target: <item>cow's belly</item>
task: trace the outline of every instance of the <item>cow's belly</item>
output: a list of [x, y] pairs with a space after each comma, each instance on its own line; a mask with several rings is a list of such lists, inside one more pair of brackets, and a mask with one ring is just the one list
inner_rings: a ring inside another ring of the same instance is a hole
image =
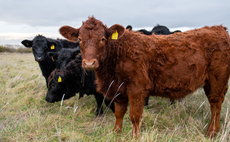
[[157, 77], [153, 81], [154, 91], [149, 95], [154, 95], [172, 98], [182, 98], [186, 96], [188, 94], [195, 91], [197, 89], [205, 84], [205, 81], [208, 77], [207, 67], [207, 63], [205, 61], [204, 57], [200, 56], [197, 60], [196, 56], [190, 56], [182, 60], [182, 58], [178, 59], [177, 60], [176, 56], [174, 62], [165, 63], [164, 61], [163, 66], [162, 65], [158, 65], [157, 69], [161, 70], [157, 72]]

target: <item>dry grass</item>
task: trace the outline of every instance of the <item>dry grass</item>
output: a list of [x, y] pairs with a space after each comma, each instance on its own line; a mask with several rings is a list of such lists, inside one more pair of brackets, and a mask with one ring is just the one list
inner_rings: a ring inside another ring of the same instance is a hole
[[[52, 104], [45, 102], [45, 96], [47, 91], [44, 78], [41, 74], [38, 64], [34, 60], [32, 54], [0, 53], [0, 87], [1, 91], [0, 106], [1, 115], [0, 118], [0, 141], [142, 141], [155, 141], [159, 142], [172, 141], [211, 141], [204, 136], [206, 132], [207, 126], [210, 120], [210, 111], [209, 104], [202, 89], [197, 90], [194, 94], [187, 97], [181, 102], [178, 102], [174, 105], [169, 105], [169, 100], [164, 98], [150, 97], [149, 108], [145, 108], [142, 120], [141, 131], [141, 138], [138, 140], [131, 140], [132, 126], [128, 114], [125, 115], [123, 127], [123, 131], [120, 135], [112, 132], [115, 121], [115, 117], [111, 110], [106, 109], [104, 117], [95, 117], [95, 113], [96, 103], [93, 96], [86, 96], [79, 101], [77, 96], [65, 101]], [[224, 101], [221, 116], [221, 126], [218, 135], [212, 140], [226, 142], [230, 141], [230, 96], [228, 92]]]

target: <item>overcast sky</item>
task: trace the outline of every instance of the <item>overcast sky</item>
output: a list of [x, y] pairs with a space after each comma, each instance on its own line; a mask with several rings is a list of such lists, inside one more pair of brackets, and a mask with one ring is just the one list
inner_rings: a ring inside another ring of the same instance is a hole
[[109, 27], [115, 24], [120, 24], [125, 27], [128, 25], [132, 25], [135, 30], [143, 28], [150, 30], [158, 24], [167, 26], [171, 31], [176, 30], [180, 30], [185, 31], [190, 29], [199, 28], [207, 25], [209, 26], [222, 24], [230, 29], [230, 0], [112, 0], [56, 0], [0, 0], [0, 45], [11, 44], [17, 44], [21, 45], [21, 40], [28, 39], [32, 40], [37, 34], [41, 34], [47, 37], [56, 38], [62, 38], [58, 31], [61, 26], [68, 25], [75, 27], [81, 27], [82, 21], [86, 21], [88, 17], [94, 15], [95, 18], [100, 20]]

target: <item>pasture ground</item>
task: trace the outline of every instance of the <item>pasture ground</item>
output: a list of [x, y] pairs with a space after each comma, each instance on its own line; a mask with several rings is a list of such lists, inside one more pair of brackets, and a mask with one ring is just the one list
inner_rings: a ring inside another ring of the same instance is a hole
[[[78, 100], [78, 95], [68, 100], [61, 102], [53, 103], [46, 103], [45, 98], [47, 89], [45, 84], [45, 80], [42, 75], [39, 67], [32, 54], [28, 53], [23, 54], [17, 53], [0, 53], [0, 88], [1, 92], [0, 105], [0, 141], [34, 141], [82, 141], [139, 141], [143, 142], [154, 141], [159, 142], [172, 141], [202, 141], [207, 142], [212, 141], [205, 137], [207, 125], [210, 121], [210, 109], [208, 101], [202, 89], [199, 89], [191, 95], [187, 96], [181, 103], [177, 101], [174, 105], [170, 105], [169, 99], [157, 97], [150, 97], [149, 107], [144, 109], [141, 128], [141, 138], [138, 140], [131, 140], [132, 129], [132, 125], [129, 119], [129, 112], [126, 113], [123, 124], [123, 133], [117, 134], [112, 131], [115, 123], [115, 117], [111, 110], [104, 108], [104, 115], [100, 117], [95, 116], [96, 103], [94, 97], [85, 95], [82, 99]], [[220, 128], [219, 132], [213, 141], [217, 141], [230, 142], [230, 92], [228, 91], [222, 106]]]

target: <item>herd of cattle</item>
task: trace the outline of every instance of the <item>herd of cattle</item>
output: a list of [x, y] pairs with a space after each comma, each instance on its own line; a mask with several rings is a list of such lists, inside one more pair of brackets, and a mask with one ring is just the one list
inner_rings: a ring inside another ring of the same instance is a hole
[[[97, 104], [97, 115], [103, 114], [103, 110], [100, 108], [104, 100], [105, 104], [110, 107], [114, 113], [114, 103], [108, 100], [101, 94], [96, 91], [95, 76], [93, 71], [89, 71], [85, 70], [81, 67], [82, 59], [80, 53], [80, 48], [78, 42], [71, 42], [66, 40], [60, 39], [54, 40], [56, 39], [47, 38], [41, 35], [37, 35], [33, 40], [24, 40], [21, 42], [25, 47], [30, 48], [32, 47], [32, 51], [35, 59], [38, 63], [44, 77], [45, 77], [46, 83], [48, 90], [46, 97], [46, 102], [54, 102], [61, 101], [64, 93], [65, 95], [63, 99], [68, 99], [71, 97], [75, 96], [76, 93], [79, 93], [79, 100], [85, 94], [89, 95], [93, 94], [96, 100]], [[148, 35], [153, 32], [154, 34], [161, 35], [159, 34], [166, 35], [175, 33], [170, 31], [166, 26], [158, 25], [153, 28], [154, 29], [150, 32], [144, 29], [138, 30], [137, 32]], [[145, 100], [145, 105], [148, 106], [149, 96]], [[126, 29], [132, 30], [132, 26], [128, 25]], [[59, 75], [62, 80], [61, 82], [58, 82]], [[171, 100], [171, 104], [174, 102]], [[84, 77], [84, 82], [82, 81]]]
[[128, 101], [130, 105], [130, 119], [133, 125], [133, 137], [140, 137], [140, 119], [145, 105], [148, 105], [148, 96], [159, 96], [169, 98], [172, 104], [175, 99], [180, 99], [193, 92], [200, 87], [203, 87], [210, 104], [211, 112], [211, 120], [205, 136], [213, 138], [219, 129], [221, 107], [228, 87], [228, 82], [230, 70], [230, 40], [227, 28], [220, 26], [205, 27], [185, 32], [178, 31], [170, 32], [167, 27], [159, 25], [155, 26], [150, 32], [145, 30], [132, 31], [132, 26], [123, 27], [123, 26], [116, 24], [109, 28], [100, 21], [90, 16], [79, 29], [68, 26], [64, 26], [60, 28], [60, 34], [69, 40], [47, 38], [41, 35], [36, 36], [33, 40], [23, 40], [22, 43], [25, 47], [32, 48], [33, 54], [35, 59], [38, 63], [45, 79], [48, 90], [46, 97], [46, 102], [55, 102], [72, 97], [79, 92], [79, 99], [85, 94], [90, 95], [94, 95], [97, 103], [97, 115], [103, 115], [102, 105], [103, 101], [115, 114], [116, 120], [114, 131], [121, 132], [122, 128], [123, 117], [127, 110]]

